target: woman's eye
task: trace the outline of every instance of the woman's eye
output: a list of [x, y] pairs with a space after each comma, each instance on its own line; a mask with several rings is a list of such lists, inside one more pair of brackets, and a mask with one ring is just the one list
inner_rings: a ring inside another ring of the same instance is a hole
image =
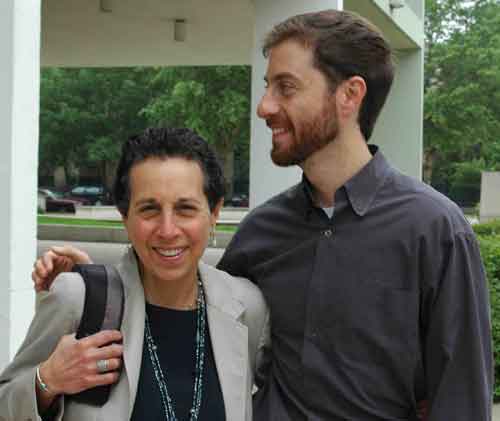
[[196, 207], [189, 205], [182, 205], [177, 208], [178, 212], [183, 215], [191, 215], [195, 213], [196, 213], [197, 209]]
[[157, 210], [157, 207], [153, 205], [147, 205], [145, 206], [140, 208], [139, 211], [141, 213], [151, 213]]

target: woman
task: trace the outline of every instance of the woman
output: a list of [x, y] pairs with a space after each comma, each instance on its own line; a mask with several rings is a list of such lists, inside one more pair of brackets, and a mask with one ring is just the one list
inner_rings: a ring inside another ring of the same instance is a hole
[[[267, 309], [259, 290], [247, 280], [236, 278], [200, 262], [223, 202], [224, 188], [222, 172], [214, 154], [203, 139], [187, 129], [148, 129], [143, 135], [130, 138], [124, 145], [115, 180], [114, 196], [132, 245], [117, 267], [125, 287], [125, 306], [121, 332], [105, 331], [78, 341], [73, 336], [81, 318], [85, 292], [82, 278], [77, 273], [64, 273], [58, 276], [48, 293], [43, 293], [27, 337], [14, 360], [0, 377], [0, 414], [10, 420], [32, 419], [81, 420], [225, 420], [230, 421], [251, 420], [251, 394], [256, 366], [267, 341]], [[115, 382], [108, 402], [101, 409], [71, 401], [71, 395], [87, 388]], [[123, 345], [112, 343], [123, 339]]]

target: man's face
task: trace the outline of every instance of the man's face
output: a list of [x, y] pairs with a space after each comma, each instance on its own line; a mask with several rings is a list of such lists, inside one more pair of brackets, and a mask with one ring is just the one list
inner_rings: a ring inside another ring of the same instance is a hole
[[257, 108], [258, 117], [265, 119], [268, 126], [273, 131], [271, 157], [274, 163], [281, 166], [287, 166], [301, 164], [312, 154], [334, 140], [338, 132], [334, 93], [332, 93], [325, 76], [313, 66], [313, 55], [311, 50], [294, 40], [286, 40], [271, 49], [266, 77], [266, 91]]

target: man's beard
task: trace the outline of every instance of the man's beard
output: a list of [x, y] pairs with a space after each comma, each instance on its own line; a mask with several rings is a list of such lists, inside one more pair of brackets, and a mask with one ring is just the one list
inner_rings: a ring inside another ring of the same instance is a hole
[[308, 121], [300, 121], [294, 126], [292, 135], [293, 143], [286, 148], [279, 148], [274, 145], [271, 151], [271, 158], [274, 163], [279, 166], [286, 166], [299, 165], [315, 152], [321, 149], [335, 139], [338, 133], [338, 127], [335, 106], [331, 101], [326, 100], [322, 110], [315, 118]]

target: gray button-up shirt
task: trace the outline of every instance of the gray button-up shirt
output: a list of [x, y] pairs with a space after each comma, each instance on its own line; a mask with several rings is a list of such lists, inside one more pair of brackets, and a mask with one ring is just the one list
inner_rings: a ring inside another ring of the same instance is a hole
[[319, 420], [413, 420], [419, 400], [428, 400], [428, 421], [490, 421], [493, 377], [488, 291], [477, 242], [470, 226], [457, 206], [432, 188], [400, 173], [390, 166], [376, 147], [372, 147], [373, 159], [335, 194], [335, 211], [331, 219], [313, 204], [310, 185], [306, 179], [252, 211], [242, 223], [218, 266], [234, 275], [249, 277], [261, 288], [271, 310], [272, 358], [268, 380], [254, 398], [254, 417], [256, 421]]

